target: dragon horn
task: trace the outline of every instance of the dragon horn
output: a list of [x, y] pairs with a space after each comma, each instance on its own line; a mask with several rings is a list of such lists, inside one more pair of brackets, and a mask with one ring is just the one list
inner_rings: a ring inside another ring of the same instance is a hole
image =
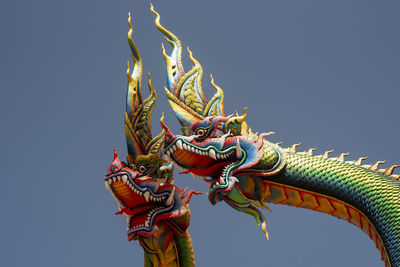
[[141, 89], [142, 69], [142, 63], [141, 56], [132, 38], [133, 28], [132, 28], [130, 11], [128, 17], [129, 30], [128, 35], [128, 41], [131, 51], [131, 56], [134, 63], [132, 74], [130, 74], [130, 70], [129, 61], [127, 63], [127, 69], [128, 87], [126, 99], [126, 111], [127, 115], [131, 118], [135, 109], [142, 103]]
[[[132, 31], [131, 17], [129, 13], [128, 22], [129, 26], [128, 41], [131, 51], [131, 56], [134, 63], [132, 73], [128, 61], [127, 72], [128, 83], [126, 101], [125, 126], [125, 132], [128, 149], [128, 158], [136, 158], [137, 156], [147, 154], [151, 146], [147, 145], [157, 143], [156, 141], [152, 142], [151, 123], [151, 115], [157, 100], [156, 92], [152, 86], [150, 74], [148, 74], [148, 85], [150, 92], [149, 97], [143, 101], [141, 91], [142, 65], [142, 60], [139, 52], [132, 38]], [[157, 137], [164, 139], [158, 136]]]
[[150, 8], [152, 12], [156, 15], [155, 24], [158, 30], [164, 35], [166, 39], [173, 49], [170, 55], [166, 55], [165, 50], [162, 44], [163, 54], [164, 58], [167, 64], [167, 79], [168, 87], [171, 92], [175, 94], [176, 84], [185, 73], [182, 64], [181, 60], [182, 48], [181, 41], [172, 33], [165, 28], [160, 24], [160, 16], [154, 9], [153, 5], [150, 2]]
[[225, 116], [223, 105], [223, 92], [219, 87], [215, 85], [213, 78], [211, 76], [211, 84], [216, 88], [217, 92], [208, 103], [203, 93], [201, 82], [203, 74], [203, 70], [199, 62], [193, 57], [192, 53], [188, 48], [189, 57], [194, 66], [189, 72], [185, 73], [181, 61], [182, 50], [181, 41], [172, 33], [160, 24], [160, 17], [151, 4], [151, 11], [156, 15], [155, 24], [158, 30], [163, 34], [167, 41], [172, 47], [171, 55], [167, 55], [164, 47], [162, 44], [163, 54], [167, 67], [167, 87], [165, 90], [169, 102], [183, 128], [190, 128], [194, 123], [202, 120], [208, 116]]

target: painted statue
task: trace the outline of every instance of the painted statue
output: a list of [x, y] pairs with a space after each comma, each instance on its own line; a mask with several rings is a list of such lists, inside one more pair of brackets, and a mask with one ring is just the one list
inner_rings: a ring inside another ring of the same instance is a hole
[[202, 67], [189, 50], [189, 57], [194, 65], [190, 71], [185, 72], [181, 62], [182, 47], [179, 39], [160, 24], [160, 17], [151, 6], [152, 11], [156, 15], [155, 24], [172, 47], [171, 53], [167, 54], [163, 45], [163, 54], [167, 67], [167, 87], [165, 91], [169, 102], [182, 127], [183, 135], [173, 134], [162, 122], [165, 133], [164, 154], [177, 166], [185, 172], [201, 177], [209, 186], [208, 195], [209, 200], [213, 205], [223, 200], [234, 209], [252, 215], [268, 237], [265, 217], [259, 208], [268, 208], [265, 202], [294, 206], [322, 212], [345, 220], [359, 227], [372, 239], [380, 253], [385, 266], [400, 266], [400, 176], [392, 173], [399, 164], [388, 168], [380, 168], [381, 161], [368, 165], [361, 163], [365, 158], [352, 161], [344, 161], [348, 153], [343, 153], [336, 157], [329, 157], [330, 150], [320, 155], [313, 155], [313, 148], [303, 152], [296, 151], [297, 144], [285, 149], [278, 144], [271, 143], [266, 138], [273, 132], [258, 134], [253, 132], [246, 123], [246, 108], [241, 115], [226, 116], [223, 105], [224, 95], [211, 76], [211, 83], [217, 92], [209, 101], [204, 97], [201, 85]]
[[127, 163], [121, 162], [114, 150], [114, 158], [104, 177], [106, 187], [118, 204], [120, 210], [115, 214], [122, 214], [126, 215], [128, 240], [138, 240], [144, 251], [144, 266], [172, 267], [185, 266], [195, 266], [192, 244], [188, 229], [190, 221], [190, 212], [188, 204], [193, 193], [198, 194], [193, 191], [186, 192], [173, 185], [173, 165], [162, 166], [166, 162], [163, 158], [165, 130], [152, 139], [151, 124], [151, 115], [157, 99], [149, 77], [150, 96], [143, 101], [141, 89], [142, 67], [142, 62], [140, 54], [132, 38], [131, 16], [128, 20], [130, 29], [128, 35], [128, 40], [134, 64], [132, 74], [128, 63], [127, 69], [128, 85], [126, 100], [125, 127], [126, 140], [128, 149]]

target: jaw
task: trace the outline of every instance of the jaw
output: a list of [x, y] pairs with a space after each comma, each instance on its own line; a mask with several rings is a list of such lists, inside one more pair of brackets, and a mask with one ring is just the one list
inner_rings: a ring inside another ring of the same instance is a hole
[[232, 138], [223, 144], [217, 140], [211, 140], [211, 142], [196, 143], [192, 143], [187, 140], [192, 138], [177, 136], [172, 141], [165, 149], [165, 154], [170, 158], [172, 162], [184, 171], [184, 173], [191, 173], [196, 176], [200, 176], [205, 182], [209, 184], [209, 199], [214, 204], [222, 199], [222, 195], [230, 191], [237, 180], [233, 176], [246, 159], [246, 152], [240, 146], [236, 145], [236, 138]]
[[127, 227], [128, 238], [131, 239], [138, 235], [151, 235], [156, 228], [155, 226], [158, 221], [162, 219], [171, 217], [173, 211], [177, 209], [175, 191], [175, 186], [169, 184], [165, 185], [160, 185], [157, 181], [150, 179], [139, 180], [136, 178], [132, 178], [132, 174], [128, 171], [123, 170], [117, 173], [114, 173], [105, 177], [105, 185], [119, 205], [119, 211], [115, 214], [126, 214], [128, 226]]

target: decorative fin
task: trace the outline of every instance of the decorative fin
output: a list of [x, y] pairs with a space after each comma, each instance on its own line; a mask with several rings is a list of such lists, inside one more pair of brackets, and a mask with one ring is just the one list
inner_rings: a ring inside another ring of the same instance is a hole
[[181, 41], [175, 35], [160, 24], [160, 17], [151, 4], [151, 11], [156, 15], [155, 24], [158, 30], [163, 34], [167, 41], [172, 47], [171, 55], [167, 55], [163, 44], [162, 46], [163, 54], [167, 67], [167, 88], [165, 89], [168, 100], [180, 123], [183, 128], [190, 128], [194, 123], [202, 120], [208, 116], [225, 116], [223, 104], [224, 97], [223, 92], [214, 82], [211, 75], [211, 84], [216, 88], [217, 92], [208, 103], [203, 92], [201, 82], [203, 74], [203, 70], [201, 65], [193, 56], [192, 52], [188, 49], [189, 57], [194, 65], [190, 71], [185, 73], [181, 63], [182, 48]]
[[142, 100], [141, 91], [142, 67], [142, 60], [139, 51], [136, 46], [132, 38], [133, 29], [131, 22], [131, 16], [129, 12], [128, 17], [129, 30], [128, 35], [128, 41], [131, 51], [131, 56], [134, 63], [132, 73], [131, 75], [130, 70], [129, 60], [127, 64], [127, 69], [128, 87], [126, 99], [126, 112], [130, 119], [133, 115], [134, 110], [141, 104]]
[[378, 161], [370, 167], [370, 169], [376, 171], [378, 169], [379, 165], [383, 164], [387, 161]]
[[128, 82], [126, 100], [125, 127], [125, 132], [128, 149], [128, 160], [136, 158], [140, 155], [144, 155], [149, 153], [157, 154], [162, 157], [163, 144], [165, 132], [164, 130], [152, 140], [151, 123], [151, 118], [154, 107], [157, 101], [157, 95], [152, 85], [150, 73], [148, 75], [148, 85], [150, 94], [146, 100], [142, 100], [141, 84], [142, 74], [142, 60], [138, 49], [132, 38], [133, 29], [131, 22], [131, 17], [129, 12], [128, 20], [129, 28], [128, 37], [128, 41], [131, 51], [131, 56], [134, 63], [132, 73], [130, 67], [129, 60], [127, 66], [127, 74]]
[[[150, 141], [147, 146], [146, 149], [147, 152], [152, 154], [156, 154], [162, 157], [163, 153], [164, 146], [165, 130], [163, 127], [162, 130], [160, 134], [159, 134]], [[164, 118], [164, 114], [162, 114], [162, 116], [160, 120], [160, 122], [163, 122]]]
[[269, 239], [269, 235], [267, 230], [266, 227], [266, 221], [265, 217], [261, 212], [260, 210], [259, 210], [255, 207], [251, 205], [247, 206], [242, 206], [244, 207], [233, 205], [228, 201], [227, 200], [228, 205], [241, 212], [248, 214], [252, 216], [256, 219], [257, 224], [260, 228], [261, 225], [262, 230], [265, 234], [266, 238]]
[[157, 28], [164, 36], [173, 49], [170, 55], [166, 55], [164, 46], [162, 44], [163, 55], [167, 65], [167, 81], [169, 90], [176, 96], [176, 90], [175, 92], [177, 82], [185, 74], [182, 64], [181, 60], [182, 48], [181, 42], [173, 33], [169, 31], [160, 24], [160, 16], [154, 9], [153, 5], [150, 2], [150, 8], [152, 12], [156, 15], [155, 24]]
[[366, 160], [367, 159], [369, 158], [367, 157], [361, 157], [356, 161], [354, 162], [354, 166], [355, 165], [361, 166], [362, 165], [362, 161]]
[[296, 144], [293, 144], [289, 149], [290, 154], [291, 153], [295, 153], [296, 151], [296, 147], [300, 146], [302, 144], [300, 143]]
[[[151, 127], [151, 116], [155, 105], [157, 101], [156, 93], [153, 87], [152, 88], [150, 73], [149, 78], [148, 84], [150, 92], [149, 97], [140, 104], [136, 109], [132, 117], [125, 116], [125, 125], [132, 127], [127, 135], [127, 143], [137, 143], [132, 147], [141, 147], [141, 149], [136, 151], [134, 150], [130, 150], [131, 146], [128, 145], [128, 154], [136, 158], [138, 155], [142, 155], [146, 151], [146, 147], [152, 138]], [[132, 135], [135, 138], [131, 139]], [[128, 118], [129, 124], [127, 121]]]
[[400, 180], [400, 175], [391, 175], [390, 177], [396, 180]]
[[325, 151], [321, 156], [323, 158], [328, 158], [328, 154], [332, 153], [334, 150], [327, 150], [329, 151]]
[[306, 153], [307, 156], [312, 156], [313, 152], [314, 151], [318, 149], [316, 148], [310, 148]]
[[349, 152], [347, 153], [341, 153], [336, 159], [337, 161], [344, 162], [344, 157], [348, 156], [350, 153]]
[[225, 116], [224, 105], [223, 107], [224, 95], [223, 90], [218, 86], [214, 83], [214, 80], [212, 75], [210, 73], [212, 87], [213, 86], [217, 91], [217, 92], [210, 100], [205, 108], [204, 113], [207, 116]]
[[385, 170], [384, 174], [388, 176], [391, 176], [393, 173], [395, 168], [396, 168], [400, 167], [400, 165], [394, 165]]

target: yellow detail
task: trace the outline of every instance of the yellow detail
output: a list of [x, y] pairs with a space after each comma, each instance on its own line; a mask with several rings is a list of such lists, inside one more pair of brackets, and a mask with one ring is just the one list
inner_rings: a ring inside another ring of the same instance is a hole
[[263, 222], [262, 225], [262, 229], [266, 236], [267, 240], [269, 240], [269, 235], [267, 230], [266, 229], [266, 222]]
[[197, 122], [203, 119], [205, 118], [199, 114], [196, 113], [192, 110], [186, 107], [184, 103], [183, 103], [171, 93], [170, 93], [168, 89], [165, 89], [168, 99], [170, 105], [176, 114], [179, 114], [184, 115], [185, 118], [190, 121]]
[[355, 225], [360, 228], [361, 227], [361, 223], [360, 214], [357, 210], [350, 208], [348, 208], [349, 214], [350, 212], [350, 217], [349, 222], [353, 223]]
[[270, 185], [270, 193], [269, 195], [265, 197], [265, 201], [270, 202], [277, 203], [281, 203], [286, 200], [287, 200], [283, 187], [280, 186]]
[[326, 151], [323, 153], [321, 157], [324, 158], [328, 158], [328, 154], [332, 153], [334, 150], [329, 150], [327, 151]]
[[303, 203], [301, 203], [300, 207], [310, 209], [315, 209], [319, 206], [314, 195], [309, 193], [303, 192], [301, 195], [303, 199]]
[[335, 210], [330, 214], [337, 217], [338, 217], [345, 220], [349, 220], [350, 218], [348, 213], [347, 212], [346, 206], [341, 202], [335, 201], [336, 200], [331, 200], [331, 202]]
[[281, 204], [284, 204], [297, 207], [298, 206], [303, 202], [303, 201], [298, 191], [296, 190], [286, 188], [286, 196], [288, 197], [287, 201], [286, 201]]
[[332, 206], [330, 202], [327, 198], [321, 197], [317, 197], [317, 201], [319, 202], [319, 207], [318, 207], [315, 209], [314, 210], [329, 214], [330, 214], [335, 210]]
[[293, 144], [289, 149], [290, 154], [291, 153], [295, 153], [296, 151], [296, 147], [300, 146], [302, 144], [300, 143], [296, 144]]
[[367, 235], [371, 237], [369, 226], [370, 225], [369, 221], [365, 216], [361, 216], [361, 219], [362, 229]]
[[[282, 204], [310, 209], [326, 213], [345, 220], [357, 226], [369, 236], [374, 242], [381, 254], [382, 259], [385, 263], [385, 267], [390, 267], [386, 250], [382, 245], [382, 241], [374, 227], [366, 216], [360, 211], [354, 207], [335, 198], [290, 186], [268, 181], [264, 181], [263, 188], [264, 201], [273, 203]], [[299, 205], [298, 203], [300, 199], [301, 203]]]
[[349, 152], [347, 153], [341, 153], [336, 159], [337, 161], [344, 162], [344, 157], [348, 156], [350, 153]]

